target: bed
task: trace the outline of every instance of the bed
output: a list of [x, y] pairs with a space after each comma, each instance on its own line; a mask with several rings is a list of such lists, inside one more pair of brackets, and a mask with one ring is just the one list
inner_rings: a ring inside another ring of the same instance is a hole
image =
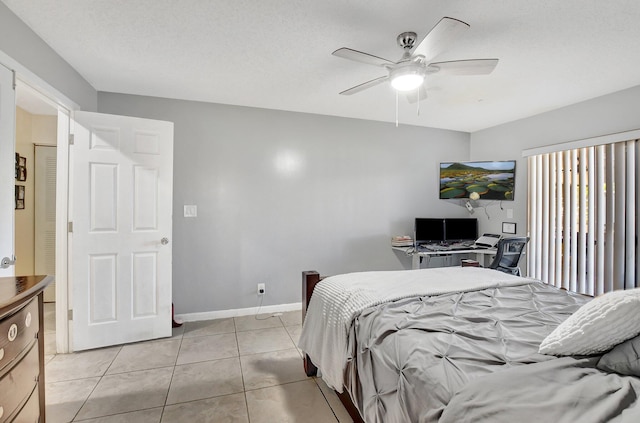
[[305, 370], [310, 377], [318, 371], [327, 384], [336, 391], [355, 421], [376, 422], [521, 422], [534, 421], [573, 422], [640, 422], [640, 290], [616, 292], [595, 299], [555, 288], [535, 280], [477, 267], [453, 267], [449, 268], [380, 272], [362, 272], [322, 278], [316, 271], [303, 272], [303, 328], [299, 344], [305, 355]]

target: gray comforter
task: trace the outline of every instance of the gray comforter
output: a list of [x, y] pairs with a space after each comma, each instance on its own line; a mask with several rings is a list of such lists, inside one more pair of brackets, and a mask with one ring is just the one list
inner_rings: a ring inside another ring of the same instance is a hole
[[498, 372], [472, 381], [453, 397], [444, 411], [440, 423], [474, 423], [478, 422], [507, 423], [515, 422], [594, 423], [608, 422], [635, 423], [640, 422], [640, 406], [637, 401], [640, 390], [640, 379], [636, 377], [622, 376], [615, 373], [606, 373], [594, 368], [600, 357], [579, 358], [565, 357], [510, 369], [503, 372]]
[[[346, 371], [346, 387], [366, 422], [437, 422], [442, 416], [443, 422], [482, 421], [492, 422], [563, 421], [605, 421], [621, 415], [621, 409], [632, 407], [626, 412], [629, 417], [634, 414], [635, 395], [639, 386], [637, 378], [610, 375], [595, 369], [592, 360], [559, 359], [537, 353], [540, 342], [559, 324], [586, 302], [587, 298], [538, 283], [402, 300], [364, 310], [356, 319], [350, 333], [349, 348], [352, 353]], [[544, 418], [538, 418], [537, 410], [544, 408]], [[582, 401], [587, 404], [583, 412], [574, 410], [582, 406]], [[605, 410], [592, 404], [601, 400]], [[582, 420], [584, 413], [594, 417]], [[583, 394], [588, 385], [588, 395]], [[588, 376], [581, 376], [587, 370]]]

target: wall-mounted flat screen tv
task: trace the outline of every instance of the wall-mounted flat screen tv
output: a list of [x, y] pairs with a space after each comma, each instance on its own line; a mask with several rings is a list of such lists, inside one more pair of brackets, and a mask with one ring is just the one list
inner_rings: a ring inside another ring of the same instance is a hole
[[440, 199], [447, 199], [466, 198], [488, 200], [513, 200], [515, 184], [515, 160], [508, 161], [440, 162], [439, 176], [440, 180]]

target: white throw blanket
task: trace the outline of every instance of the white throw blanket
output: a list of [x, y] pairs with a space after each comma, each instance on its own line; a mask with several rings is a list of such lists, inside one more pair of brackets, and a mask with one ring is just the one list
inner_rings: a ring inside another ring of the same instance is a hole
[[473, 267], [448, 267], [442, 268], [396, 271], [360, 272], [333, 276], [325, 279], [317, 285], [313, 293], [307, 312], [299, 342], [299, 346], [320, 370], [327, 385], [341, 393], [343, 388], [343, 374], [348, 358], [347, 344], [350, 328], [355, 317], [366, 308], [388, 302], [412, 297], [471, 291], [495, 287], [521, 285], [535, 280], [513, 276], [495, 270]]

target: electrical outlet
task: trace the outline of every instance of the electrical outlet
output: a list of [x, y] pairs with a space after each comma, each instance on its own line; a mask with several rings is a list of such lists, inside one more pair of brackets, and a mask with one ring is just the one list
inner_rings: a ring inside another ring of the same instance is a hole
[[264, 295], [265, 293], [265, 284], [263, 283], [259, 283], [257, 286], [257, 291], [258, 295]]

